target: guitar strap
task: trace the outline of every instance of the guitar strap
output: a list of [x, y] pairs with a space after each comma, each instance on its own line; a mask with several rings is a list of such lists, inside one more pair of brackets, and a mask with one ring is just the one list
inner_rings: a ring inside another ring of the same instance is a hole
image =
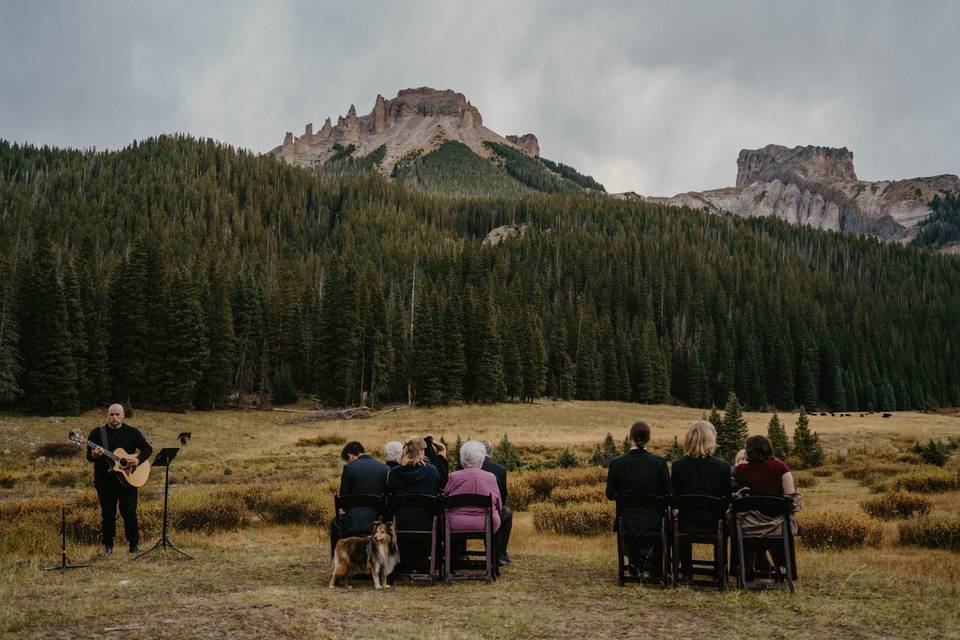
[[108, 445], [107, 430], [106, 423], [100, 426], [101, 445], [105, 450], [109, 451], [110, 449]]

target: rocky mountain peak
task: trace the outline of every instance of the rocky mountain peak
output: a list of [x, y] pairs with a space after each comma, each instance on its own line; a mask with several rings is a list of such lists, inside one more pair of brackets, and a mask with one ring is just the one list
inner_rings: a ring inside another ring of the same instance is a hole
[[837, 148], [814, 146], [798, 146], [791, 149], [780, 145], [771, 144], [759, 149], [742, 149], [737, 160], [738, 171], [736, 182], [736, 187], [745, 187], [756, 182], [778, 179], [809, 181], [827, 181], [832, 179], [857, 180], [853, 163], [853, 153], [845, 147]]

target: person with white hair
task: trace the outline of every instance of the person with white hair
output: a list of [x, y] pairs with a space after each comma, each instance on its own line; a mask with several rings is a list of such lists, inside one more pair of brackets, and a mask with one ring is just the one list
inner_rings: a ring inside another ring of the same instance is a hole
[[392, 469], [396, 467], [400, 466], [403, 449], [403, 443], [396, 441], [391, 441], [386, 443], [383, 450], [384, 460], [385, 464]]
[[500, 513], [501, 527], [497, 534], [497, 547], [498, 561], [501, 565], [512, 562], [507, 550], [512, 529], [512, 510], [508, 507], [507, 471], [505, 467], [497, 462], [491, 456], [494, 447], [489, 440], [483, 440], [483, 444], [485, 448], [485, 458], [481, 467], [485, 471], [492, 473], [496, 477], [503, 504]]
[[[462, 494], [492, 495], [493, 510], [492, 514], [494, 534], [501, 529], [500, 511], [503, 507], [502, 501], [496, 478], [492, 473], [482, 470], [482, 465], [486, 456], [486, 449], [480, 441], [469, 440], [460, 447], [461, 470], [451, 473], [444, 491], [444, 496], [452, 496]], [[451, 532], [484, 530], [485, 525], [485, 510], [479, 507], [458, 507], [447, 511]]]

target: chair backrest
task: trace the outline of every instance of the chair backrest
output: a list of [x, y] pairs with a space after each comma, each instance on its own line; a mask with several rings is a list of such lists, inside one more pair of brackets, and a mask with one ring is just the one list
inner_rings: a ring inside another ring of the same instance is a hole
[[741, 513], [749, 511], [756, 511], [768, 517], [787, 516], [791, 516], [793, 507], [793, 502], [790, 498], [774, 496], [746, 496], [732, 501], [732, 505], [734, 513]]
[[653, 511], [665, 512], [669, 502], [668, 498], [661, 496], [638, 494], [625, 494], [617, 496], [616, 501], [616, 510], [618, 518], [622, 510], [631, 509], [639, 509]]
[[729, 501], [725, 499], [713, 496], [689, 494], [687, 495], [673, 496], [670, 501], [672, 506], [682, 514], [686, 513], [691, 514], [702, 514], [704, 518], [723, 519]]
[[368, 494], [351, 494], [353, 495], [339, 496], [341, 495], [334, 496], [335, 506], [336, 513], [344, 512], [349, 509], [357, 507], [364, 507], [383, 511], [385, 506], [385, 500], [383, 496]]
[[441, 502], [439, 498], [435, 496], [424, 494], [398, 494], [388, 496], [387, 501], [390, 508], [394, 513], [399, 509], [410, 508], [418, 508], [428, 510], [435, 514], [439, 512], [441, 507]]
[[479, 507], [489, 509], [492, 511], [493, 499], [492, 495], [476, 494], [460, 494], [456, 495], [443, 497], [443, 507], [445, 510], [453, 508], [464, 507]]

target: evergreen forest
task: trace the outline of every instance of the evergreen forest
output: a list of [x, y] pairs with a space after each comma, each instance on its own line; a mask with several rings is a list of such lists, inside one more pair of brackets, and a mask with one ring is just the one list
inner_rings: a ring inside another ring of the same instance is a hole
[[[330, 407], [359, 404], [530, 401], [543, 397], [723, 406], [733, 392], [746, 409], [901, 410], [960, 404], [960, 258], [874, 239], [790, 225], [772, 218], [743, 219], [609, 197], [554, 181], [556, 194], [516, 187], [501, 197], [472, 197], [453, 188], [445, 196], [428, 193], [363, 169], [379, 161], [374, 156], [350, 171], [307, 170], [209, 140], [165, 135], [110, 152], [40, 148], [0, 142], [0, 404], [42, 414], [68, 414], [119, 400], [140, 407], [179, 411], [315, 397]], [[464, 184], [455, 167], [430, 154], [398, 170], [442, 193], [445, 178]], [[507, 224], [524, 231], [494, 245], [483, 241], [491, 230]], [[535, 185], [544, 176], [518, 164], [513, 172]], [[491, 192], [483, 177], [474, 176], [477, 193]]]

